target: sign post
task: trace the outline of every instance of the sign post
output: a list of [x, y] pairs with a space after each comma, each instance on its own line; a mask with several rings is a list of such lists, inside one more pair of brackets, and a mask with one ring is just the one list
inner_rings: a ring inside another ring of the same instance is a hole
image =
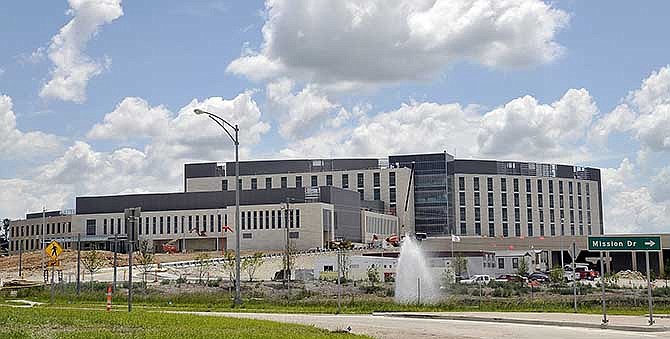
[[47, 256], [51, 259], [49, 264], [51, 267], [51, 297], [50, 301], [53, 305], [55, 300], [54, 279], [54, 268], [58, 263], [58, 257], [62, 252], [63, 250], [61, 246], [57, 241], [53, 240], [49, 244], [44, 251]]
[[649, 325], [654, 325], [653, 314], [653, 300], [650, 276], [649, 251], [660, 252], [662, 249], [660, 236], [588, 236], [588, 251], [600, 251], [601, 267], [601, 275], [603, 314], [603, 324], [607, 323], [606, 313], [603, 262], [602, 251], [617, 252], [633, 252], [644, 251], [646, 259], [646, 268], [648, 291], [649, 317]]
[[133, 293], [132, 275], [134, 243], [138, 241], [138, 221], [141, 216], [141, 210], [140, 206], [135, 208], [129, 208], [124, 210], [124, 214], [126, 222], [127, 228], [127, 238], [128, 260], [128, 312], [132, 312], [132, 291]]

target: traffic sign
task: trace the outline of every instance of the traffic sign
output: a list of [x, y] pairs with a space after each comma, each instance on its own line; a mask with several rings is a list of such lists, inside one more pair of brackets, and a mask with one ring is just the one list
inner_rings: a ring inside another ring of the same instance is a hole
[[608, 251], [612, 252], [621, 251], [661, 251], [661, 240], [660, 236], [588, 236], [588, 251]]
[[54, 262], [62, 252], [63, 250], [61, 246], [57, 241], [53, 240], [49, 244], [45, 249], [45, 252]]

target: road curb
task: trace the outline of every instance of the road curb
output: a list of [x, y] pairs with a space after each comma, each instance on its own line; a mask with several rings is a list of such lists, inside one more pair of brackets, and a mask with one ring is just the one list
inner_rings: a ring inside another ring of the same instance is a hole
[[638, 332], [665, 332], [670, 331], [670, 328], [663, 326], [653, 327], [625, 325], [605, 325], [588, 323], [565, 321], [538, 320], [536, 319], [520, 319], [497, 317], [489, 317], [441, 314], [428, 314], [406, 313], [396, 313], [374, 312], [372, 316], [399, 317], [405, 318], [424, 319], [447, 320], [454, 320], [480, 322], [507, 323], [512, 324], [539, 325], [549, 326], [570, 327], [603, 329]]

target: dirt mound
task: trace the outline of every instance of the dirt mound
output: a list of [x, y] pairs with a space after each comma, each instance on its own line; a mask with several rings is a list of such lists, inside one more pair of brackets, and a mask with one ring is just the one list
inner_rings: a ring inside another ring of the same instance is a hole
[[642, 273], [637, 271], [626, 270], [624, 271], [620, 271], [615, 274], [616, 278], [621, 279], [641, 280], [645, 280], [646, 279]]

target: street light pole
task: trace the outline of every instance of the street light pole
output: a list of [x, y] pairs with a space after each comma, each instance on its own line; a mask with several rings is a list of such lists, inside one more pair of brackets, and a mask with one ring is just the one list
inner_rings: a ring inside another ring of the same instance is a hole
[[[241, 267], [240, 246], [241, 242], [240, 229], [240, 194], [241, 186], [239, 182], [239, 126], [230, 124], [229, 122], [215, 114], [199, 109], [194, 109], [194, 113], [198, 115], [205, 114], [222, 128], [234, 143], [235, 147], [235, 205], [235, 218], [236, 248], [235, 269], [236, 273], [235, 290], [235, 297], [234, 301], [236, 306], [241, 305], [241, 280], [240, 273]], [[230, 132], [226, 126], [230, 127], [234, 132], [234, 137]]]

